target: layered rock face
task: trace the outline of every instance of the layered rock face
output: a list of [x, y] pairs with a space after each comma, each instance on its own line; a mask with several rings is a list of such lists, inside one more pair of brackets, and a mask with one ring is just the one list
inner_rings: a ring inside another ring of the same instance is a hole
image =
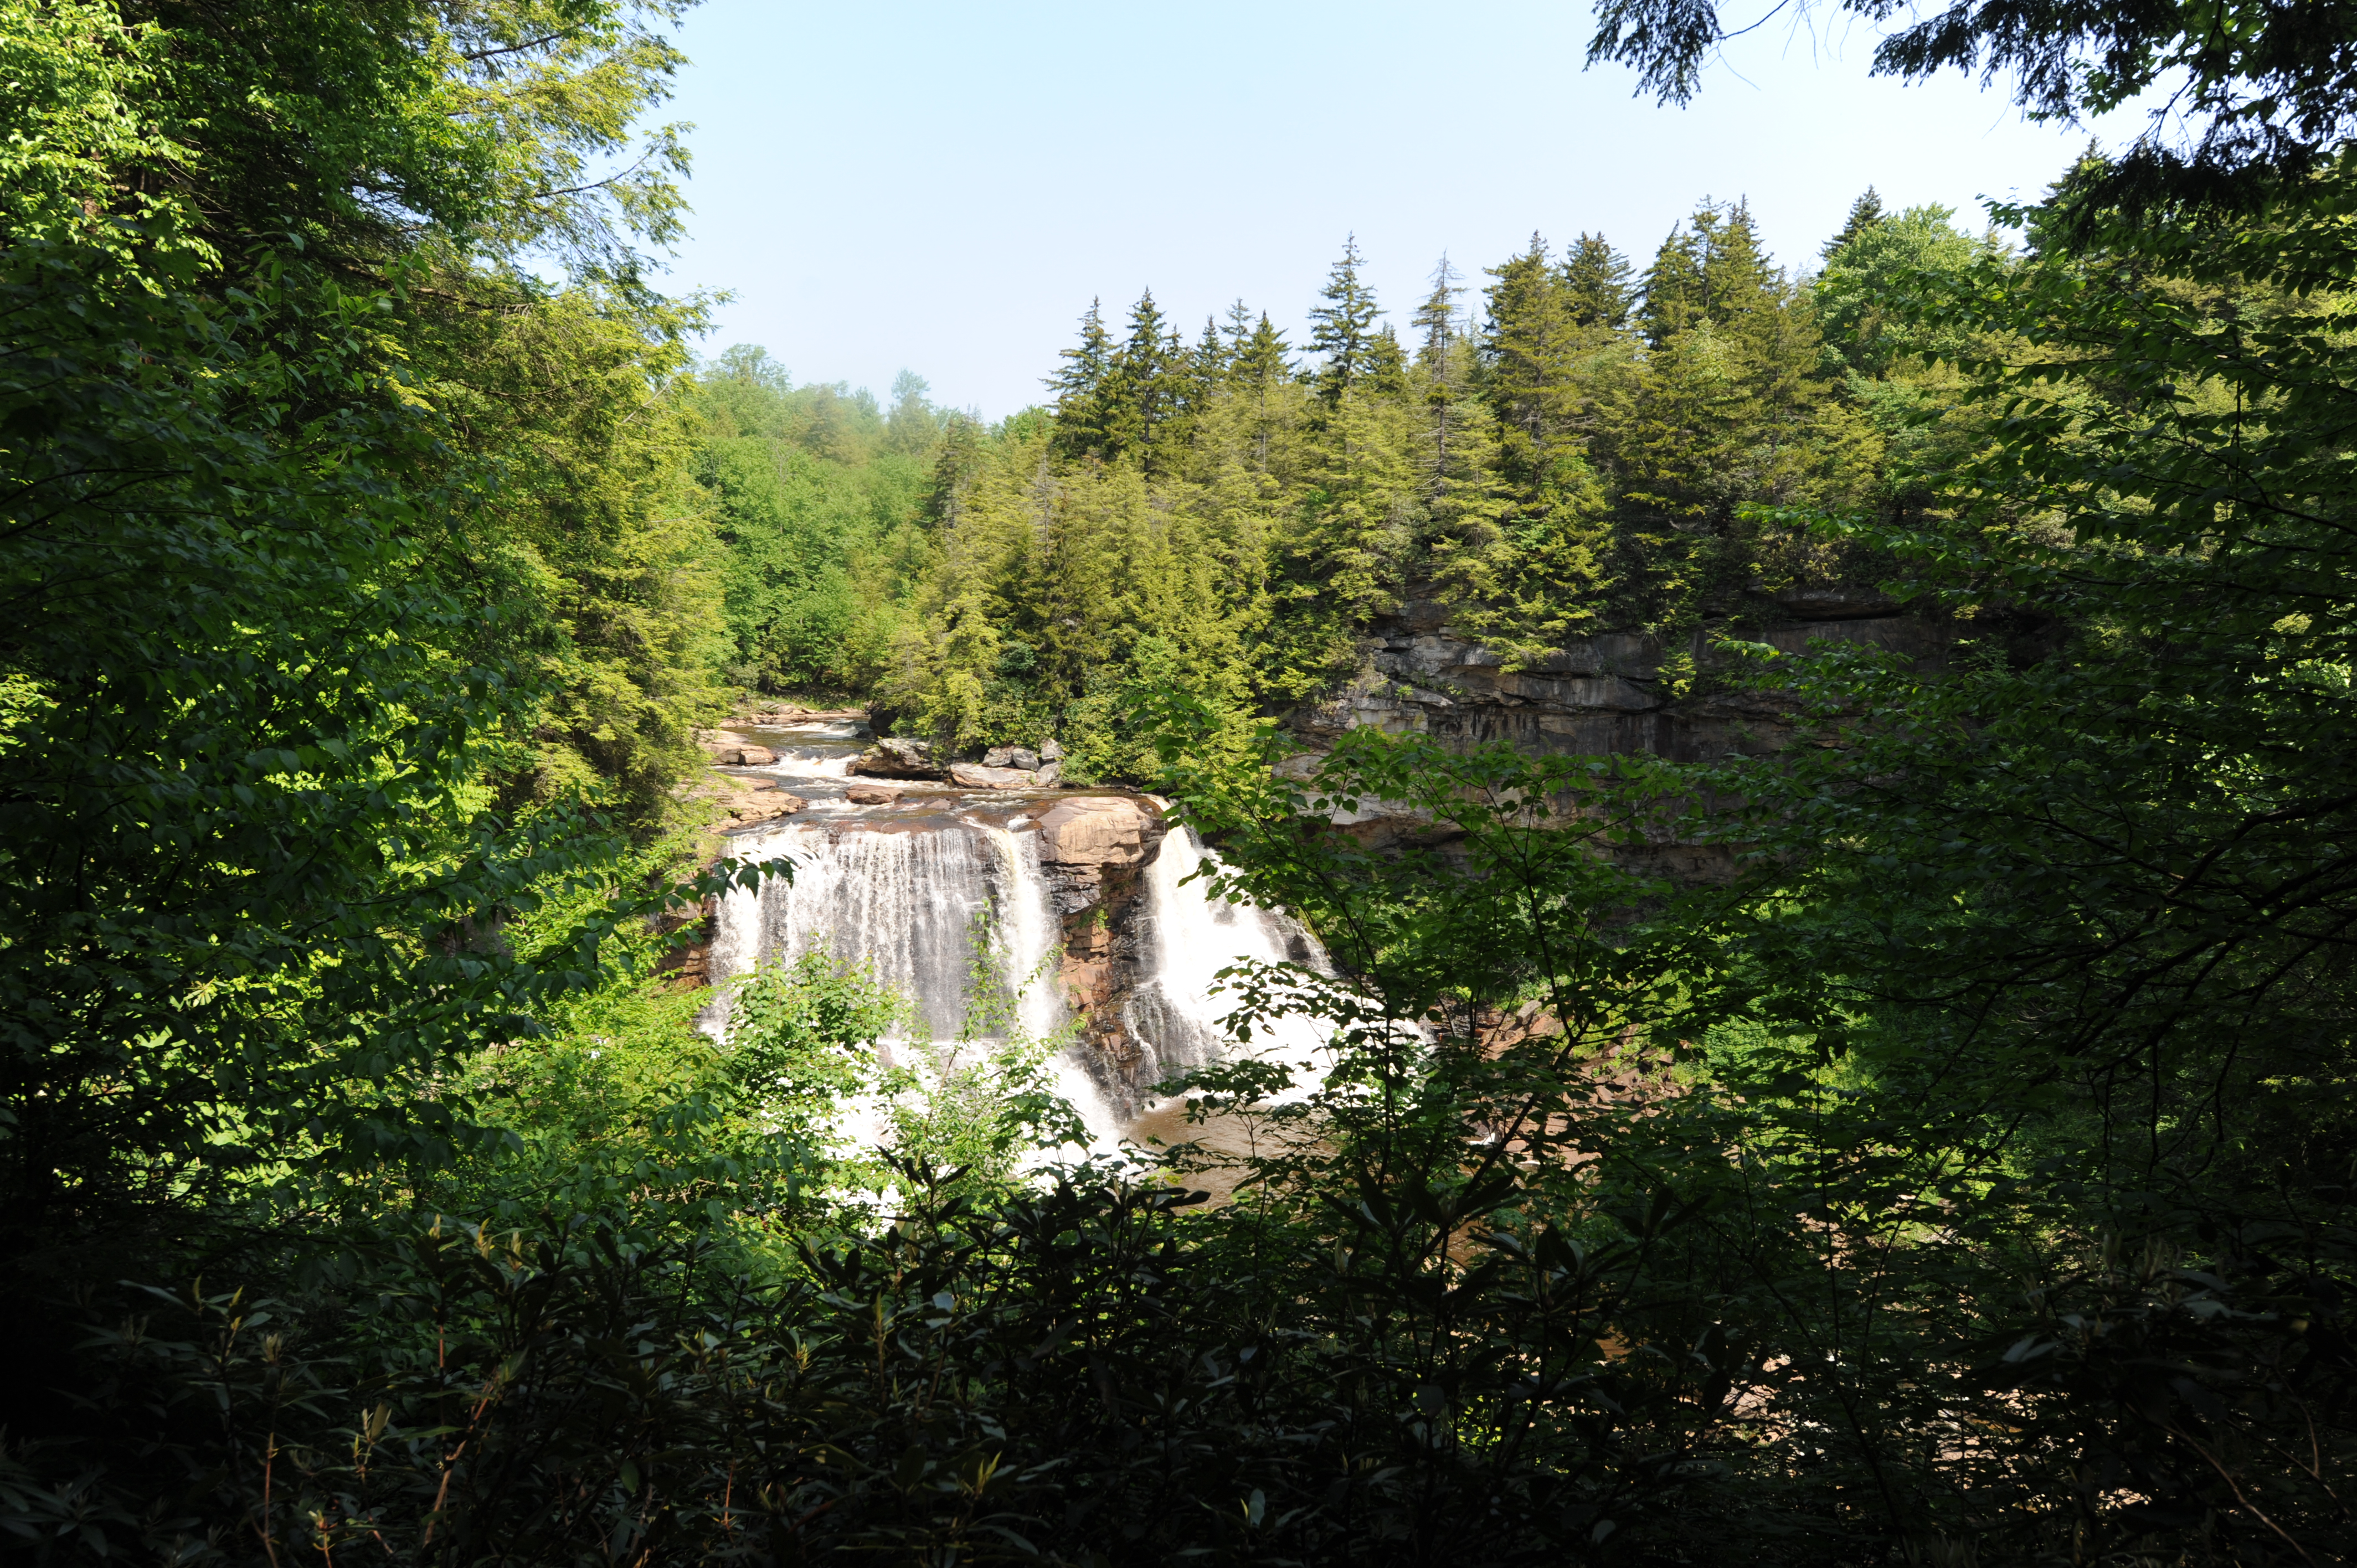
[[[1791, 738], [1790, 706], [1771, 694], [1725, 691], [1679, 697], [1663, 679], [1664, 664], [1682, 656], [1705, 671], [1718, 659], [1703, 631], [1673, 642], [1641, 633], [1601, 633], [1509, 672], [1502, 655], [1450, 628], [1443, 604], [1414, 599], [1370, 626], [1362, 672], [1333, 700], [1297, 709], [1285, 721], [1302, 749], [1283, 763], [1281, 772], [1306, 779], [1347, 730], [1369, 725], [1392, 734], [1422, 734], [1455, 748], [1503, 741], [1527, 755], [1649, 755], [1687, 763], [1778, 750]], [[1954, 639], [1951, 628], [1906, 614], [1877, 593], [1819, 587], [1776, 596], [1786, 619], [1746, 636], [1785, 651], [1804, 652], [1813, 639], [1845, 641], [1888, 650], [1933, 670], [1944, 662]], [[1651, 845], [1615, 852], [1651, 871], [1684, 880], [1717, 878], [1732, 865], [1724, 850], [1679, 843], [1665, 833]], [[1430, 832], [1430, 823], [1403, 807], [1366, 800], [1360, 811], [1336, 823], [1372, 843]]]
[[[1663, 663], [1681, 653], [1706, 669], [1714, 657], [1703, 632], [1672, 644], [1642, 633], [1608, 633], [1584, 640], [1511, 672], [1501, 654], [1449, 628], [1444, 605], [1412, 599], [1394, 616], [1378, 618], [1370, 628], [1365, 671], [1334, 700], [1297, 710], [1286, 722], [1304, 747], [1294, 771], [1314, 763], [1348, 729], [1368, 725], [1394, 734], [1420, 733], [1458, 746], [1503, 740], [1533, 755], [1650, 754], [1678, 761], [1706, 761], [1734, 753], [1776, 750], [1787, 736], [1786, 709], [1777, 701], [1748, 693], [1718, 693], [1678, 699], [1663, 683]], [[1778, 596], [1789, 621], [1750, 633], [1749, 639], [1797, 653], [1814, 638], [1850, 641], [1889, 650], [1934, 665], [1943, 660], [1953, 637], [1944, 626], [1902, 613], [1880, 596], [1843, 589], [1806, 589]]]
[[1057, 983], [1082, 1022], [1083, 1042], [1095, 1058], [1092, 1068], [1101, 1082], [1118, 1082], [1137, 1053], [1125, 1036], [1122, 1003], [1141, 982], [1146, 961], [1139, 925], [1145, 891], [1141, 875], [1168, 830], [1157, 812], [1146, 803], [1127, 796], [1075, 796], [1060, 801], [1038, 820], [1039, 860], [1062, 929], [1064, 955]]

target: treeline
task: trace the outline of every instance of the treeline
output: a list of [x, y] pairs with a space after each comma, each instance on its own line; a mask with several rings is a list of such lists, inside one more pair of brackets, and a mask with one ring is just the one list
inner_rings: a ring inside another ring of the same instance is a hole
[[[1055, 403], [986, 428], [946, 415], [913, 529], [888, 550], [881, 521], [838, 571], [870, 574], [862, 604], [896, 607], [862, 628], [850, 665], [778, 657], [761, 668], [773, 684], [821, 678], [863, 692], [909, 729], [974, 746], [1060, 734], [1082, 774], [1136, 773], [1144, 757], [1115, 720], [1125, 692], [1180, 671], [1244, 711], [1290, 706], [1353, 672], [1361, 630], [1411, 593], [1441, 597], [1458, 623], [1519, 660], [1599, 629], [1729, 628], [1770, 610], [1769, 595], [1794, 585], [1872, 580], [1880, 568], [1774, 514], [1866, 510], [1894, 520], [1930, 505], [1925, 478], [1975, 438], [1953, 414], [1956, 381], [1930, 342], [1894, 326], [1890, 305], [1929, 275], [1960, 274], [1996, 252], [1935, 207], [1889, 214], [1869, 191], [1805, 277], [1766, 257], [1746, 205], [1704, 202], [1640, 272], [1600, 235], [1585, 234], [1559, 254], [1540, 239], [1469, 284], [1444, 258], [1401, 337], [1364, 282], [1355, 244], [1334, 265], [1300, 347], [1240, 302], [1189, 338], [1146, 293], [1116, 328], [1092, 305], [1054, 383]], [[804, 598], [780, 567], [767, 637], [782, 654], [802, 635]], [[895, 427], [920, 435], [922, 413], [904, 401]], [[795, 516], [835, 515], [840, 503], [812, 499]], [[743, 371], [722, 371], [706, 386], [748, 386]], [[815, 471], [796, 455], [778, 473]]]

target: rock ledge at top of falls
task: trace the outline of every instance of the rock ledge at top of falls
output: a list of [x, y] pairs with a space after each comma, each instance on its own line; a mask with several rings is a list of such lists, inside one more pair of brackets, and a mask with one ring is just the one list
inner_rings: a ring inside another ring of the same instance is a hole
[[1125, 867], [1141, 864], [1165, 833], [1163, 822], [1128, 796], [1077, 796], [1059, 802], [1038, 819], [1040, 859], [1044, 865], [1071, 867]]

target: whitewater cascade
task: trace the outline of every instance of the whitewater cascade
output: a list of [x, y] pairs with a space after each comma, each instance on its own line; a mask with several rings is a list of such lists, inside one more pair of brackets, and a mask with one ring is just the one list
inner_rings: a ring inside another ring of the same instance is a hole
[[[1220, 1059], [1235, 1047], [1221, 1022], [1239, 1005], [1233, 994], [1221, 990], [1220, 971], [1246, 959], [1276, 964], [1290, 960], [1326, 968], [1323, 952], [1297, 921], [1251, 905], [1227, 902], [1209, 896], [1202, 881], [1189, 881], [1211, 855], [1189, 829], [1168, 833], [1147, 872], [1147, 900], [1143, 920], [1145, 972], [1124, 1005], [1124, 1021], [1146, 1057], [1135, 1081], [1146, 1087]], [[1314, 1019], [1285, 1015], [1247, 1043], [1254, 1055], [1286, 1060], [1295, 1066], [1297, 1084], [1324, 1041], [1324, 1033]]]
[[[716, 909], [708, 972], [722, 991], [703, 1022], [716, 1036], [726, 1029], [726, 983], [771, 956], [791, 961], [813, 951], [864, 966], [912, 1002], [915, 1033], [942, 1043], [960, 1037], [977, 983], [1010, 998], [1025, 1032], [1044, 1038], [1071, 1023], [1054, 960], [1063, 932], [1055, 887], [1041, 861], [1038, 802], [1004, 802], [929, 789], [893, 805], [864, 810], [834, 796], [845, 783], [841, 739], [828, 735], [821, 744], [791, 749], [772, 769], [812, 800], [801, 819], [738, 835], [731, 849], [741, 859], [790, 859], [794, 877], [729, 892]], [[1110, 1147], [1157, 1083], [1232, 1049], [1219, 1022], [1235, 1004], [1218, 991], [1217, 972], [1241, 960], [1324, 960], [1299, 925], [1273, 912], [1209, 898], [1202, 881], [1187, 881], [1209, 854], [1189, 831], [1163, 834], [1137, 886], [1132, 978], [1119, 1006], [1128, 1056], [1117, 1069], [1077, 1041], [1064, 1048], [1057, 1077], [1100, 1146]], [[1250, 1048], [1297, 1059], [1314, 1049], [1319, 1036], [1309, 1020], [1285, 1020]]]

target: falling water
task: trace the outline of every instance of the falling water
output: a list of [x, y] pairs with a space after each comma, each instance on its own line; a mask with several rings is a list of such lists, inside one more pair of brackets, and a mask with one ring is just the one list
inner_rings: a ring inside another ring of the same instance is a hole
[[[1225, 1020], [1240, 1002], [1219, 979], [1220, 972], [1246, 961], [1306, 963], [1323, 971], [1326, 955], [1303, 927], [1280, 912], [1213, 897], [1197, 874], [1212, 857], [1189, 829], [1168, 834], [1148, 871], [1148, 900], [1144, 921], [1145, 972], [1124, 1009], [1124, 1023], [1147, 1057], [1133, 1080], [1139, 1090], [1218, 1060], [1234, 1049]], [[1246, 1046], [1254, 1055], [1294, 1063], [1298, 1077], [1325, 1037], [1313, 1019], [1289, 1015], [1269, 1021]]]
[[[1040, 863], [1039, 834], [1001, 811], [974, 811], [953, 791], [918, 784], [902, 803], [867, 810], [838, 798], [848, 737], [808, 735], [809, 746], [789, 746], [772, 770], [810, 798], [811, 811], [797, 821], [740, 837], [735, 852], [745, 859], [788, 858], [794, 876], [729, 893], [717, 908], [710, 972], [720, 982], [747, 972], [766, 956], [791, 961], [813, 951], [861, 966], [909, 1000], [914, 1015], [909, 1034], [942, 1046], [966, 1034], [977, 981], [1012, 1004], [1013, 1022], [1035, 1040], [1077, 1034], [1053, 970], [1061, 929]], [[1145, 897], [1135, 918], [1137, 972], [1122, 1014], [1123, 1032], [1142, 1049], [1143, 1059], [1108, 1082], [1091, 1073], [1107, 1067], [1086, 1045], [1069, 1043], [1054, 1066], [1064, 1094], [1089, 1123], [1096, 1147], [1110, 1148], [1159, 1081], [1216, 1059], [1232, 1047], [1221, 1021], [1235, 1004], [1221, 993], [1218, 972], [1242, 960], [1324, 961], [1300, 926], [1275, 912], [1207, 897], [1203, 882], [1188, 880], [1208, 855], [1189, 832], [1168, 833], [1145, 872]], [[1316, 1042], [1305, 1022], [1286, 1019], [1251, 1048], [1296, 1055]], [[703, 1021], [715, 1035], [726, 1028], [726, 987]]]

